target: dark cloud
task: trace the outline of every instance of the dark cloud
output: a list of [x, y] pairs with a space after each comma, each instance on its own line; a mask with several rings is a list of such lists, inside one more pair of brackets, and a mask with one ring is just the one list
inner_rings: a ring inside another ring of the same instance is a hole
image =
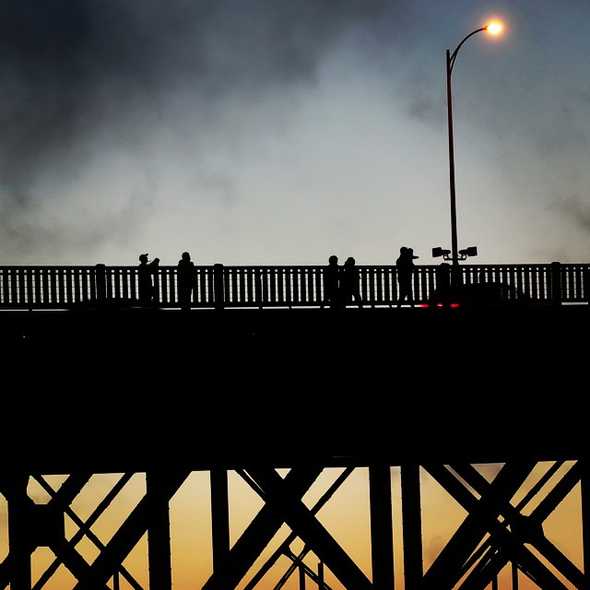
[[247, 2], [235, 0], [190, 2], [186, 0], [145, 0], [133, 3], [122, 3], [111, 0], [59, 0], [49, 3], [39, 3], [34, 0], [9, 0], [0, 6], [0, 75], [3, 91], [0, 106], [3, 140], [2, 168], [4, 183], [23, 183], [38, 167], [76, 147], [77, 138], [92, 134], [97, 126], [115, 124], [141, 105], [157, 108], [176, 85], [190, 86], [197, 109], [227, 93], [262, 92], [267, 85], [283, 86], [312, 76], [323, 51], [345, 30], [378, 17], [383, 8], [383, 2], [302, 0], [297, 2], [252, 0]]
[[[98, 217], [92, 232], [84, 225], [60, 223], [47, 227], [34, 215], [41, 201], [53, 198], [56, 208], [67, 206], [57, 197], [47, 197], [43, 184], [49, 176], [56, 187], [71, 184], [80, 169], [88, 166], [98, 137], [103, 141], [102, 148], [107, 151], [114, 144], [141, 153], [146, 130], [169, 118], [181, 129], [187, 107], [179, 108], [175, 101], [182, 94], [190, 98], [193, 116], [200, 116], [205, 124], [211, 125], [220, 101], [228, 97], [254, 101], [274, 90], [288, 94], [290, 87], [311, 82], [324, 53], [346, 32], [378, 21], [385, 8], [385, 0], [299, 0], [295, 2], [271, 0], [146, 0], [123, 3], [113, 0], [57, 0], [48, 4], [30, 0], [7, 0], [0, 5], [0, 82], [3, 90], [0, 99], [0, 209], [3, 237], [15, 252], [34, 251], [42, 242], [65, 248], [78, 244], [85, 248], [110, 236], [118, 227], [109, 211]], [[223, 193], [224, 201], [231, 201], [231, 180], [212, 175], [204, 180]], [[129, 220], [137, 221], [142, 205], [138, 203], [139, 210], [124, 210]]]

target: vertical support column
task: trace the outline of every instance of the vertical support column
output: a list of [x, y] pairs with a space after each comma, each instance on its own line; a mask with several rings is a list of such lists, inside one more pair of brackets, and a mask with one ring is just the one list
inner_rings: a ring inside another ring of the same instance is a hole
[[518, 590], [519, 585], [518, 574], [518, 567], [516, 563], [512, 562], [512, 590]]
[[402, 521], [403, 533], [405, 584], [407, 588], [419, 588], [423, 575], [423, 561], [421, 515], [421, 501], [419, 468], [418, 464], [401, 465]]
[[8, 523], [9, 553], [12, 564], [10, 580], [11, 590], [31, 590], [31, 560], [32, 544], [28, 536], [33, 534], [30, 525], [30, 502], [27, 494], [28, 476], [24, 474], [10, 474], [5, 480], [3, 491], [8, 503]]
[[562, 299], [561, 271], [561, 264], [558, 262], [552, 262], [551, 265], [551, 296], [552, 302], [554, 306], [560, 306]]
[[217, 574], [222, 571], [230, 549], [229, 520], [229, 507], [228, 480], [227, 469], [212, 469], [210, 473], [211, 493], [212, 537], [213, 571]]
[[299, 576], [299, 590], [306, 590], [306, 575], [305, 568], [303, 564], [300, 564], [298, 568]]
[[499, 590], [498, 582], [498, 578], [496, 575], [492, 580], [492, 590]]
[[147, 471], [146, 476], [146, 492], [149, 508], [148, 541], [149, 585], [150, 590], [172, 590], [171, 570], [170, 529], [169, 503], [157, 472]]
[[323, 590], [325, 589], [324, 576], [324, 566], [323, 562], [320, 561], [318, 564], [318, 586], [319, 590]]
[[377, 590], [393, 590], [394, 586], [393, 528], [392, 517], [391, 474], [389, 465], [372, 465], [369, 469], [371, 531], [371, 546], [373, 587]]
[[583, 548], [584, 570], [585, 590], [590, 590], [590, 465], [589, 460], [585, 458], [581, 461], [582, 465], [581, 488], [581, 493], [583, 537]]

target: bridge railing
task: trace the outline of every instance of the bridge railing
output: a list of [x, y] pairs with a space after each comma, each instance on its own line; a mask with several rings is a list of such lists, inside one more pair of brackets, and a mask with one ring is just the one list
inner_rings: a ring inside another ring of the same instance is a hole
[[[63, 266], [0, 266], [0, 308], [29, 309], [58, 309], [105, 303], [137, 304], [139, 300], [138, 267], [96, 265], [83, 267]], [[318, 307], [326, 304], [324, 288], [324, 266], [213, 266], [196, 266], [194, 289], [192, 295], [192, 307], [211, 308]], [[590, 264], [565, 264], [554, 263], [519, 265], [465, 265], [460, 267], [461, 281], [467, 285], [485, 282], [502, 283], [510, 287], [509, 296], [522, 293], [533, 301], [559, 303], [588, 303], [590, 299]], [[357, 270], [360, 301], [364, 306], [396, 306], [399, 298], [399, 280], [396, 266], [358, 266]], [[154, 276], [155, 302], [159, 307], [180, 307], [177, 279], [177, 267], [162, 265]], [[414, 302], [427, 302], [439, 285], [442, 267], [431, 265], [416, 266], [412, 277]]]

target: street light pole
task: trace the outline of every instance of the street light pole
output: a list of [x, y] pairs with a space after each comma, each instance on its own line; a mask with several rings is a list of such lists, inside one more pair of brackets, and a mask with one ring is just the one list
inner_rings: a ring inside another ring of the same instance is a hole
[[459, 51], [465, 42], [471, 37], [481, 32], [487, 31], [494, 35], [498, 34], [502, 31], [502, 27], [501, 23], [495, 21], [485, 26], [477, 29], [468, 34], [457, 46], [452, 54], [448, 48], [446, 51], [446, 79], [447, 101], [449, 156], [450, 203], [451, 221], [451, 256], [452, 266], [457, 270], [460, 258], [458, 248], [457, 224], [456, 201], [454, 140], [453, 120], [452, 85], [452, 74], [456, 59]]
[[448, 127], [449, 155], [450, 202], [451, 222], [451, 234], [452, 262], [453, 266], [458, 266], [458, 244], [457, 231], [456, 208], [455, 174], [454, 155], [453, 109], [452, 100], [452, 88], [451, 83], [452, 67], [450, 50], [446, 49], [446, 79], [447, 93]]

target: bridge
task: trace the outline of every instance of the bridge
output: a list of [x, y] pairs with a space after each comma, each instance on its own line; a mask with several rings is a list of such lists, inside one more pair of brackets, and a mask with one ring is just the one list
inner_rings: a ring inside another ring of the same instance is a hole
[[[540, 265], [467, 265], [460, 268], [462, 283], [503, 282], [542, 306], [482, 310], [467, 314], [397, 307], [399, 287], [395, 266], [358, 266], [359, 288], [363, 309], [326, 310], [322, 266], [242, 267], [217, 265], [198, 268], [191, 313], [179, 313], [176, 267], [160, 267], [155, 277], [157, 304], [146, 310], [139, 305], [137, 267], [0, 267], [0, 347], [3, 359], [5, 442], [0, 491], [7, 501], [9, 554], [0, 566], [0, 587], [21, 590], [51, 588], [59, 567], [69, 570], [76, 590], [171, 589], [175, 544], [171, 544], [170, 504], [194, 473], [208, 475], [211, 570], [202, 585], [206, 590], [289, 588], [410, 590], [510, 588], [590, 589], [590, 489], [584, 404], [587, 360], [583, 343], [590, 332], [588, 264], [552, 264]], [[348, 478], [363, 472], [369, 501], [369, 570], [361, 567], [318, 516], [323, 507], [330, 507]], [[423, 533], [425, 477], [432, 479], [466, 514], [435, 559], [427, 559]], [[567, 555], [548, 533], [551, 517], [572, 493], [579, 493], [582, 565]], [[232, 545], [229, 540], [231, 504], [227, 480], [237, 476], [262, 502], [262, 507]], [[110, 539], [100, 539], [95, 526], [134, 477], [141, 477], [143, 493]], [[75, 500], [90, 489], [93, 476], [117, 474], [109, 490], [89, 514], [78, 514]], [[428, 301], [440, 281], [440, 266], [417, 266], [412, 279], [416, 303]], [[127, 559], [147, 534], [148, 571], [130, 571]], [[36, 548], [49, 548], [55, 557], [43, 572], [32, 566]], [[311, 504], [302, 498], [329, 474], [329, 483]], [[48, 501], [40, 505], [30, 495], [33, 482], [45, 491]], [[483, 477], [478, 464], [500, 465], [494, 478]], [[92, 543], [97, 558], [90, 560], [79, 543]], [[61, 487], [48, 483], [53, 474], [68, 474]], [[77, 523], [74, 536], [65, 533], [64, 522]], [[394, 486], [393, 472], [399, 473], [399, 501]], [[291, 469], [283, 478], [276, 469]]]

